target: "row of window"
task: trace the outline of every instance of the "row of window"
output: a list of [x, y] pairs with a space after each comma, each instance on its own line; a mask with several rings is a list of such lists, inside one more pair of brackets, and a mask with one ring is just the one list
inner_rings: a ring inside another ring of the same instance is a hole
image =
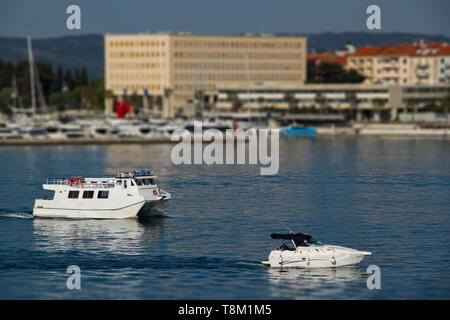
[[112, 47], [124, 47], [143, 46], [141, 47], [147, 46], [145, 47], [152, 46], [165, 46], [165, 41], [112, 41], [108, 44]]
[[[227, 41], [183, 40], [176, 40], [173, 44], [177, 47], [195, 47], [218, 48], [255, 48], [272, 49], [281, 48], [285, 49], [294, 48], [302, 48], [303, 43], [299, 41], [291, 42], [293, 41], [263, 41], [250, 41], [246, 40], [240, 41]], [[157, 47], [166, 45], [165, 41], [153, 40], [155, 41], [110, 41], [109, 44], [112, 47]]]
[[278, 81], [286, 80], [299, 81], [303, 79], [302, 75], [298, 72], [268, 73], [252, 73], [247, 75], [243, 70], [242, 72], [228, 73], [224, 73], [206, 74], [199, 77], [193, 77], [192, 73], [177, 73], [175, 76], [175, 80], [194, 81], [194, 80], [201, 81], [269, 81], [280, 80]]
[[207, 41], [203, 40], [176, 40], [174, 43], [175, 47], [191, 47], [220, 48], [251, 48], [274, 49], [280, 48], [287, 49], [295, 49], [302, 48], [303, 44], [302, 41], [249, 41], [244, 39], [241, 41], [219, 41], [211, 40]]
[[[94, 198], [94, 192], [96, 191], [89, 190], [85, 190], [87, 191], [83, 191], [82, 199], [90, 199]], [[109, 191], [100, 190], [99, 192], [98, 190], [97, 197], [99, 199], [107, 199], [109, 195]], [[69, 191], [68, 196], [69, 199], [78, 199], [79, 197], [80, 191]]]
[[184, 58], [207, 59], [238, 59], [242, 60], [255, 59], [289, 59], [298, 60], [302, 58], [302, 53], [295, 53], [275, 52], [277, 53], [269, 52], [254, 52], [250, 53], [234, 52], [197, 52], [175, 52], [174, 55], [175, 58]]
[[165, 66], [164, 62], [162, 65], [158, 62], [154, 62], [156, 63], [110, 63], [109, 66], [110, 69], [158, 69], [158, 71], [161, 67], [165, 67]]
[[160, 74], [158, 73], [112, 73], [110, 74], [109, 75], [109, 79], [112, 80], [149, 80], [160, 81], [161, 79]]
[[216, 91], [216, 86], [213, 84], [205, 84], [197, 83], [191, 84], [193, 83], [184, 84], [180, 83], [175, 85], [174, 88], [177, 91], [194, 91], [201, 90], [205, 92], [206, 91]]
[[155, 58], [160, 57], [160, 56], [165, 57], [165, 52], [159, 52], [149, 51], [147, 52], [111, 52], [109, 53], [109, 57], [114, 58], [151, 58], [151, 57]]
[[303, 65], [300, 63], [247, 63], [242, 62], [240, 63], [175, 63], [174, 65], [175, 69], [204, 70], [266, 70], [295, 70], [302, 69]]
[[[175, 58], [204, 59], [238, 59], [242, 60], [253, 59], [274, 59], [297, 60], [302, 60], [302, 53], [294, 53], [278, 52], [274, 53], [266, 52], [242, 53], [234, 52], [175, 52], [174, 55]], [[159, 58], [160, 56], [165, 57], [165, 52], [156, 52], [152, 51], [146, 52], [125, 52], [120, 51], [116, 52], [110, 52], [109, 55], [110, 58]]]
[[159, 85], [151, 85], [147, 83], [145, 84], [110, 84], [109, 83], [108, 88], [115, 91], [121, 91], [124, 89], [133, 91], [136, 90], [142, 90], [146, 89], [150, 91], [161, 91], [161, 86]]

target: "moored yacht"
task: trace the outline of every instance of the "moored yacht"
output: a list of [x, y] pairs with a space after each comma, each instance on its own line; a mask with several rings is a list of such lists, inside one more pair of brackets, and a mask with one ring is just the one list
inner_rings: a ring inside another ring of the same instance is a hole
[[43, 188], [54, 192], [52, 198], [36, 199], [33, 211], [33, 216], [38, 217], [87, 218], [104, 219], [118, 219], [142, 216], [161, 215], [163, 207], [171, 198], [171, 194], [160, 189], [155, 180], [156, 176], [152, 175], [150, 171], [134, 171], [130, 172], [120, 172], [114, 177], [93, 178], [75, 177], [64, 179], [48, 179]]

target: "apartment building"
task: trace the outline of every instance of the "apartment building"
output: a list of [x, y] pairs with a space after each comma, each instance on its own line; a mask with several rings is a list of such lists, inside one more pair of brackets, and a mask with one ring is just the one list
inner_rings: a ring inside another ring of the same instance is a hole
[[[301, 36], [247, 35], [195, 35], [186, 33], [174, 34], [168, 33], [154, 34], [135, 34], [105, 35], [105, 88], [112, 91], [116, 99], [126, 99], [130, 95], [135, 94], [142, 98], [143, 107], [153, 107], [159, 100], [164, 107], [165, 116], [173, 116], [175, 111], [201, 94], [203, 102], [213, 104], [217, 102], [219, 89], [226, 84], [241, 88], [247, 87], [250, 82], [265, 82], [295, 86], [303, 84], [306, 79], [306, 38]], [[111, 104], [109, 100], [109, 112], [112, 112]]]
[[450, 46], [446, 46], [445, 48], [441, 48], [437, 54], [436, 57], [438, 63], [437, 67], [438, 71], [438, 82], [439, 84], [450, 83]]
[[349, 59], [347, 67], [355, 69], [365, 77], [364, 83], [369, 84], [384, 84], [401, 85], [424, 84], [428, 85], [450, 83], [446, 75], [446, 69], [445, 65], [449, 54], [449, 45], [446, 43], [428, 43], [420, 42], [416, 43], [402, 44], [390, 46], [371, 46], [359, 48]]

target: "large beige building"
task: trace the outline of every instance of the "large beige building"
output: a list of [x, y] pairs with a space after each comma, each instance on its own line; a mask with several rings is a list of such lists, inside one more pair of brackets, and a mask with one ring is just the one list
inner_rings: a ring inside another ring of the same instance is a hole
[[201, 91], [204, 103], [215, 104], [218, 99], [218, 91], [223, 87], [247, 88], [250, 83], [269, 83], [278, 85], [299, 86], [306, 81], [306, 37], [296, 36], [250, 35], [208, 35], [174, 34], [167, 33], [159, 34], [143, 34], [105, 35], [105, 88], [111, 90], [117, 99], [125, 99], [135, 93], [143, 98], [142, 105], [146, 107], [153, 107], [158, 103], [163, 104], [166, 116], [173, 116], [175, 110], [181, 108]]

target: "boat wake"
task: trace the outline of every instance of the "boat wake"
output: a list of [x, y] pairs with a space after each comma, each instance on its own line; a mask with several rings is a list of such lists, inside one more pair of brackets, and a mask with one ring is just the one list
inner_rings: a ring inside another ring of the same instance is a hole
[[14, 211], [6, 209], [0, 209], [0, 218], [13, 218], [28, 219], [33, 218], [32, 211], [25, 210], [21, 211]]

